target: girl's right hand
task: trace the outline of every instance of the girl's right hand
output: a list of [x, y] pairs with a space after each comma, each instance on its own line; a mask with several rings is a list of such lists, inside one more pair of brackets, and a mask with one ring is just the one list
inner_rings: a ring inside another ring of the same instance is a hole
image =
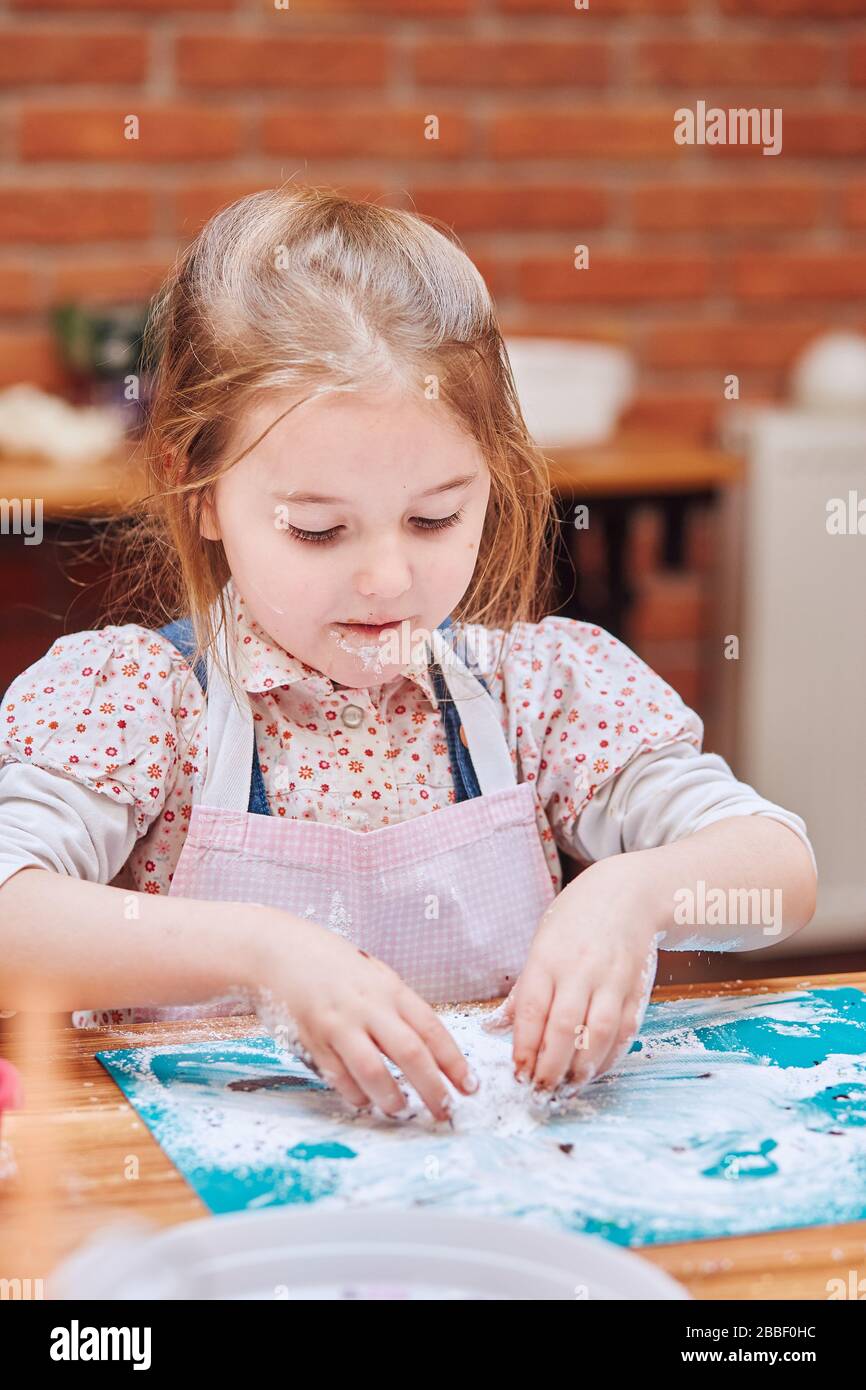
[[372, 1103], [385, 1113], [398, 1117], [409, 1101], [385, 1065], [383, 1054], [393, 1061], [439, 1121], [450, 1118], [451, 1099], [442, 1074], [467, 1095], [479, 1087], [468, 1062], [430, 1005], [411, 989], [391, 967], [325, 927], [289, 913], [267, 909], [272, 920], [256, 945], [252, 1002], [260, 1018], [277, 1039], [309, 1065], [354, 1106], [364, 1108]]

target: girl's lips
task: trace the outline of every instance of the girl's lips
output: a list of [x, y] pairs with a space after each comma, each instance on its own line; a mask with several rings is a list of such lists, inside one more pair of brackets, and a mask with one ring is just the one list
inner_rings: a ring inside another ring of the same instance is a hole
[[344, 631], [366, 637], [376, 638], [385, 627], [374, 626], [363, 624], [339, 624], [338, 626]]
[[400, 620], [394, 620], [385, 623], [377, 624], [345, 623], [339, 623], [335, 625], [342, 630], [368, 636], [377, 636], [382, 632], [392, 628], [399, 628], [400, 624]]

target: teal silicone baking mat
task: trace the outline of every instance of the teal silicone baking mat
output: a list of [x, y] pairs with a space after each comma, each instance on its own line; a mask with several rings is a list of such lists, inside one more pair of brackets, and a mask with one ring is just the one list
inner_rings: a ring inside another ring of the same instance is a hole
[[842, 987], [665, 1002], [650, 1005], [639, 1037], [617, 1069], [594, 1082], [566, 1112], [544, 1115], [534, 1110], [512, 1076], [510, 1033], [490, 1034], [481, 1029], [482, 1008], [456, 1005], [440, 1014], [480, 1076], [481, 1089], [471, 1097], [454, 1096], [453, 1123], [436, 1123], [419, 1101], [411, 1119], [355, 1114], [301, 1062], [279, 1050], [269, 1036], [100, 1052], [97, 1056], [148, 1126], [165, 1152], [213, 1213], [223, 1213], [289, 1203], [319, 1203], [329, 1206], [432, 1206], [544, 1222], [635, 1246], [866, 1219], [866, 993]]

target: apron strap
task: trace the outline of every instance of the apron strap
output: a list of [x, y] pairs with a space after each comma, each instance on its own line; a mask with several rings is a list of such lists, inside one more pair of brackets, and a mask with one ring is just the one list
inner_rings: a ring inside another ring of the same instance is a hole
[[[201, 803], [225, 809], [243, 809], [253, 813], [270, 814], [255, 742], [252, 713], [247, 700], [248, 720], [238, 711], [231, 694], [222, 678], [217, 679], [213, 670], [213, 663], [209, 654], [207, 662], [200, 660], [195, 669], [195, 674], [208, 699], [207, 714], [208, 769]], [[167, 637], [188, 660], [193, 654], [194, 642], [191, 618], [184, 617], [160, 627], [158, 631]], [[252, 775], [244, 790], [245, 779], [234, 772], [234, 759], [245, 758], [241, 766], [252, 767]], [[218, 765], [224, 774], [224, 780], [215, 774]], [[225, 652], [224, 633], [219, 639]], [[250, 744], [250, 754], [245, 753]]]
[[[443, 722], [447, 722], [456, 710], [458, 729], [462, 727], [480, 793], [486, 795], [515, 786], [517, 781], [510, 752], [493, 698], [481, 678], [473, 674], [445, 639], [440, 628], [431, 633], [434, 658], [446, 682], [453, 705], [448, 700], [443, 707]], [[463, 763], [462, 755], [458, 753], [458, 767]]]
[[[201, 804], [227, 810], [248, 810], [251, 796], [251, 771], [256, 750], [252, 708], [245, 692], [241, 691], [241, 705], [239, 709], [233, 692], [216, 664], [213, 653], [208, 653], [208, 764]], [[217, 637], [220, 653], [228, 671], [235, 671], [228, 654], [224, 627]]]

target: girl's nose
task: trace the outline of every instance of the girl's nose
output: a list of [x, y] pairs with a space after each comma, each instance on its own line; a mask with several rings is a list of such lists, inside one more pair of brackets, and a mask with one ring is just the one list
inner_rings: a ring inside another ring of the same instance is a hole
[[364, 562], [355, 575], [355, 585], [358, 593], [368, 597], [397, 598], [411, 588], [412, 580], [411, 568], [398, 547], [384, 542], [380, 542], [365, 558]]

